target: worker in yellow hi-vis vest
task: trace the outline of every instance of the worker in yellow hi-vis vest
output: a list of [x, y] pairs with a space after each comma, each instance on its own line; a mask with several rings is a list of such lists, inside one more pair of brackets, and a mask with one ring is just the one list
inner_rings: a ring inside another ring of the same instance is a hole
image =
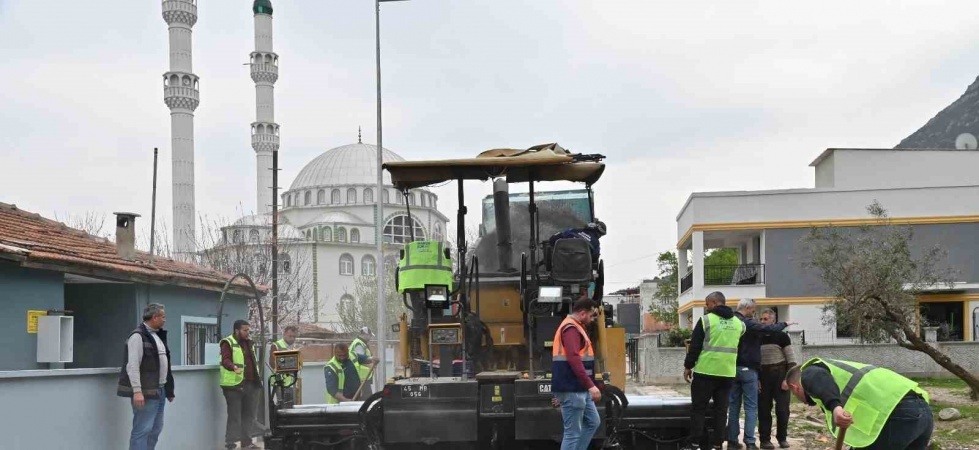
[[726, 299], [722, 293], [714, 292], [707, 296], [705, 302], [705, 312], [693, 330], [691, 343], [684, 362], [684, 377], [687, 382], [691, 382], [691, 430], [688, 446], [684, 449], [695, 450], [705, 450], [711, 447], [701, 447], [707, 408], [712, 401], [713, 434], [707, 439], [714, 448], [719, 448], [722, 444], [725, 429], [730, 391], [736, 376], [736, 366], [739, 342], [746, 329], [745, 325], [726, 304]]
[[842, 442], [856, 449], [883, 450], [925, 450], [928, 446], [934, 424], [928, 394], [915, 382], [888, 369], [860, 363], [826, 358], [813, 358], [799, 366], [793, 367], [787, 375], [786, 383], [796, 397], [807, 404], [818, 406], [824, 414], [827, 427], [835, 438], [844, 433]]
[[[371, 384], [373, 380], [371, 367], [379, 362], [378, 357], [373, 357], [369, 345], [371, 338], [375, 336], [371, 331], [369, 327], [362, 327], [357, 338], [352, 341], [349, 347], [349, 358], [354, 364], [357, 370], [359, 378], [364, 387], [361, 392], [360, 398], [353, 400], [358, 400], [367, 399], [373, 392]], [[367, 361], [367, 363], [361, 363], [361, 361]]]

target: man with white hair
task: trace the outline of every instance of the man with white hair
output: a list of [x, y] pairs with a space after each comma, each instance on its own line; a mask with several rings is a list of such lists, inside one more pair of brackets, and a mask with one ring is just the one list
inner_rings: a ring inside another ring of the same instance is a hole
[[787, 323], [783, 322], [767, 325], [753, 319], [756, 307], [755, 299], [746, 298], [740, 300], [734, 314], [745, 324], [746, 331], [739, 342], [736, 369], [736, 376], [730, 392], [728, 418], [728, 449], [739, 449], [743, 448], [738, 439], [740, 432], [739, 416], [743, 399], [745, 414], [744, 443], [748, 450], [757, 450], [755, 433], [758, 417], [759, 370], [761, 363], [761, 339], [764, 333], [781, 331], [795, 322]]

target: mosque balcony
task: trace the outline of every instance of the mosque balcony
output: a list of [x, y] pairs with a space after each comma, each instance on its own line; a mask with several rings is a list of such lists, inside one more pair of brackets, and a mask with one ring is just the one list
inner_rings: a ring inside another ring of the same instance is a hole
[[170, 109], [188, 109], [192, 111], [196, 109], [199, 104], [199, 90], [193, 87], [175, 86], [168, 86], [164, 88], [164, 101]]
[[252, 144], [253, 148], [271, 146], [279, 147], [280, 139], [278, 135], [266, 134], [252, 134]]
[[266, 63], [251, 63], [251, 77], [255, 83], [261, 82], [276, 83], [278, 76], [278, 66], [274, 63]]
[[185, 25], [191, 27], [195, 25], [197, 20], [197, 9], [196, 0], [164, 0], [162, 6], [163, 10], [162, 14], [164, 19], [168, 25], [179, 24]]

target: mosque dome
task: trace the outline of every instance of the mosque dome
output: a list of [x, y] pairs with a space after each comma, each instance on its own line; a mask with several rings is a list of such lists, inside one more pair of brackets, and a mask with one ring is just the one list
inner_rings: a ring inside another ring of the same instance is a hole
[[[290, 190], [296, 190], [324, 186], [355, 185], [377, 185], [377, 146], [361, 143], [355, 143], [328, 150], [312, 160], [301, 170], [292, 183]], [[404, 161], [404, 158], [385, 148], [383, 154], [383, 162]], [[384, 185], [391, 185], [390, 174], [384, 171]]]

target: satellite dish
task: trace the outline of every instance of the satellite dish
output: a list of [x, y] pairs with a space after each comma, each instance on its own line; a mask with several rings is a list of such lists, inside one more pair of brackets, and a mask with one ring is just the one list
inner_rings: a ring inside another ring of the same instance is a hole
[[955, 149], [975, 149], [979, 148], [979, 142], [974, 134], [968, 133], [962, 133], [956, 138], [955, 145]]

